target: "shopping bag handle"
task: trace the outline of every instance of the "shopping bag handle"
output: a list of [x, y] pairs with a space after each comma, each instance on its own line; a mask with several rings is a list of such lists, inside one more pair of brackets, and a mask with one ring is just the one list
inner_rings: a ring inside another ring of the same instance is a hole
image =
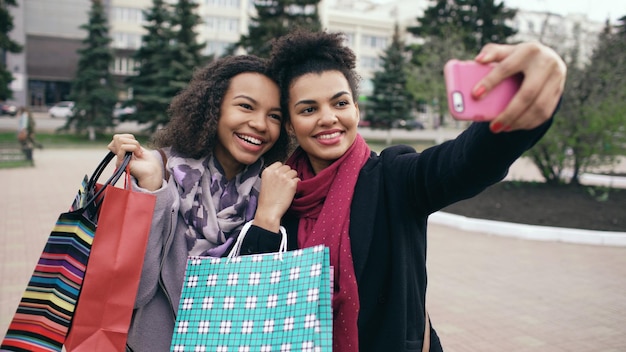
[[[235, 257], [240, 255], [241, 246], [242, 246], [244, 238], [252, 224], [254, 220], [251, 220], [244, 224], [241, 230], [233, 247], [229, 253], [227, 258], [231, 259]], [[281, 242], [278, 253], [284, 253], [287, 249], [287, 234], [285, 228], [282, 226], [280, 226], [280, 232], [282, 236]]]
[[[132, 152], [127, 152], [124, 157], [120, 166], [116, 169], [111, 177], [107, 181], [103, 183], [101, 188], [88, 200], [83, 207], [85, 209], [92, 204], [97, 200], [108, 185], [113, 185], [117, 183], [117, 182], [126, 171], [132, 157]], [[96, 169], [89, 180], [86, 189], [89, 190], [93, 189], [95, 187], [96, 183], [104, 170], [115, 156], [114, 152], [109, 152], [101, 162]]]
[[[87, 185], [87, 189], [91, 189], [93, 188], [103, 172], [116, 155], [112, 152], [109, 151], [105, 157], [100, 163], [95, 170], [89, 180]], [[132, 152], [127, 152], [119, 168], [118, 168], [107, 182], [107, 185], [111, 181], [114, 185], [123, 173], [119, 173], [116, 179], [112, 179], [120, 169], [124, 170], [130, 161], [130, 157], [132, 156]]]

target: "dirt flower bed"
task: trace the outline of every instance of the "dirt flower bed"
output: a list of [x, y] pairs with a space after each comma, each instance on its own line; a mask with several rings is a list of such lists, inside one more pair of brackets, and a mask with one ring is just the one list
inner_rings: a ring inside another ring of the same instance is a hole
[[475, 218], [536, 225], [595, 230], [608, 231], [626, 232], [626, 189], [610, 189], [602, 187], [563, 185], [548, 185], [543, 183], [521, 182], [501, 182], [489, 188], [474, 198], [462, 201], [445, 208], [441, 211]]

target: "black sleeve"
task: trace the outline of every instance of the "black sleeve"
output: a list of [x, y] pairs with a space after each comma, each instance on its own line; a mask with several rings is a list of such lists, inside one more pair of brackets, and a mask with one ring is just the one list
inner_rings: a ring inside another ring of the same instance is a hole
[[417, 214], [428, 215], [458, 201], [475, 196], [489, 186], [504, 179], [510, 167], [523, 153], [534, 145], [547, 131], [552, 123], [551, 119], [533, 130], [524, 130], [495, 134], [490, 131], [488, 122], [474, 123], [454, 139], [426, 149], [422, 153], [407, 152], [391, 147], [381, 152], [381, 158], [388, 161], [384, 163], [386, 180], [390, 193], [395, 189], [403, 193], [389, 198], [393, 199], [407, 199], [407, 207], [414, 209]]
[[275, 233], [254, 225], [252, 225], [248, 231], [242, 243], [240, 254], [242, 255], [259, 254], [263, 253], [278, 252], [282, 238], [281, 233]]

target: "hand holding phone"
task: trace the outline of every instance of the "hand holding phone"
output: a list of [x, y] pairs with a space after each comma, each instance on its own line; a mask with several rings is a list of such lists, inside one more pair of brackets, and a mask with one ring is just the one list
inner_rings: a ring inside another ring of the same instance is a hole
[[495, 64], [483, 64], [473, 61], [462, 61], [453, 59], [447, 62], [444, 67], [444, 73], [449, 111], [452, 116], [457, 120], [480, 121], [488, 121], [492, 120], [500, 114], [506, 107], [519, 89], [522, 80], [521, 75], [511, 76], [502, 81], [483, 97], [478, 100], [473, 98], [471, 92], [475, 85], [486, 75], [492, 70]]

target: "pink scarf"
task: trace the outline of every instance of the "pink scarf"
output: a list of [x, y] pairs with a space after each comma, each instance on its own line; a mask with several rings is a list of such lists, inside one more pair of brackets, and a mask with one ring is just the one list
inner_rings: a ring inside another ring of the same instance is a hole
[[352, 257], [349, 234], [350, 216], [350, 208], [359, 172], [370, 156], [370, 150], [361, 136], [357, 134], [355, 141], [342, 157], [315, 176], [306, 154], [301, 148], [297, 149], [286, 163], [296, 170], [300, 179], [295, 197], [289, 211], [299, 217], [298, 240], [299, 249], [323, 244], [330, 249], [330, 260], [334, 270], [333, 319], [333, 352], [358, 352], [358, 333], [357, 322], [359, 310], [359, 296]]

